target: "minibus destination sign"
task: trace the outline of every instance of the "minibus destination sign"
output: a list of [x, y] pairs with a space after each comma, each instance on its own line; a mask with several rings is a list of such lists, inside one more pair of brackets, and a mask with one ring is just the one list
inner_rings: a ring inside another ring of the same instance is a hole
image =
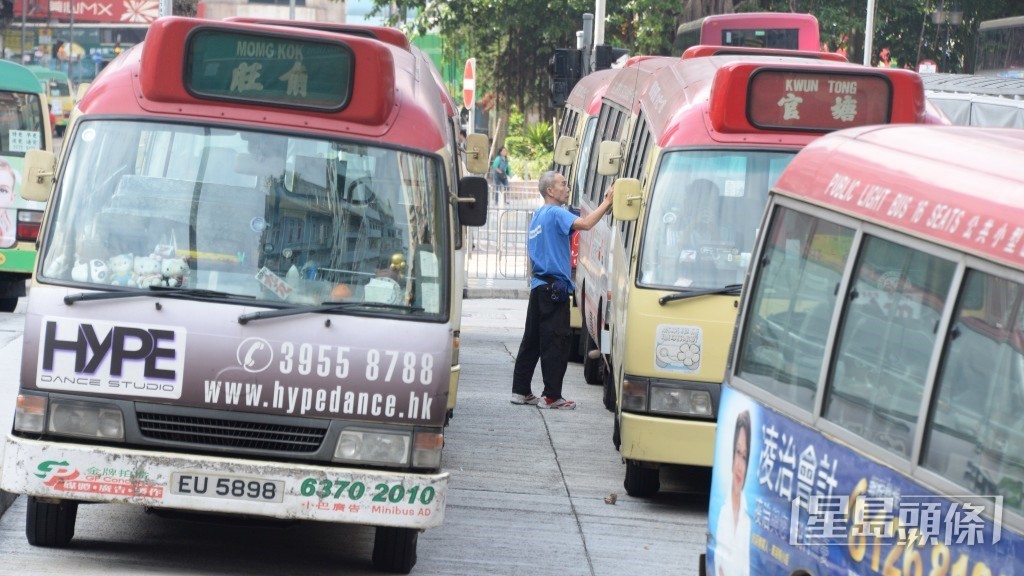
[[828, 131], [863, 125], [889, 123], [892, 97], [892, 86], [889, 80], [881, 75], [761, 69], [752, 74], [749, 85], [747, 113], [749, 122], [758, 129]]
[[184, 75], [186, 89], [195, 97], [334, 111], [342, 109], [350, 101], [353, 70], [353, 54], [350, 48], [342, 43], [226, 30], [200, 28], [190, 36], [186, 50]]

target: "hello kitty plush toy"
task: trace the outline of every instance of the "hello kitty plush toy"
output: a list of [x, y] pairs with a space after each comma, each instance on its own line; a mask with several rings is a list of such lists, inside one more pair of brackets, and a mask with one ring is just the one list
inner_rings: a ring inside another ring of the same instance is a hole
[[80, 282], [86, 282], [89, 278], [89, 261], [76, 260], [76, 261], [72, 269], [71, 276], [73, 280]]
[[161, 263], [161, 271], [164, 285], [171, 287], [183, 287], [187, 282], [187, 277], [189, 270], [188, 264], [182, 258], [166, 258]]
[[83, 282], [107, 283], [109, 274], [107, 263], [102, 260], [97, 259], [93, 259], [88, 261], [77, 260], [72, 270], [72, 279], [76, 281]]
[[130, 254], [121, 254], [113, 257], [109, 260], [108, 265], [109, 274], [112, 285], [129, 286], [135, 285], [133, 274], [134, 255]]
[[147, 288], [154, 285], [158, 285], [162, 283], [163, 278], [160, 272], [160, 266], [157, 260], [148, 256], [143, 256], [134, 258], [134, 264], [133, 268], [136, 278], [137, 286], [141, 288]]

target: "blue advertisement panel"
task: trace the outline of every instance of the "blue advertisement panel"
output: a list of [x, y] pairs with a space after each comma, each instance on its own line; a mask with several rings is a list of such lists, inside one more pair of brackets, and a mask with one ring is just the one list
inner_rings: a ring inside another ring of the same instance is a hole
[[811, 574], [962, 575], [967, 576], [1024, 574], [1024, 537], [1003, 525], [1003, 499], [997, 495], [962, 495], [942, 496], [890, 468], [768, 408], [726, 386], [721, 398], [709, 510], [708, 574], [716, 576], [791, 574], [805, 572]]

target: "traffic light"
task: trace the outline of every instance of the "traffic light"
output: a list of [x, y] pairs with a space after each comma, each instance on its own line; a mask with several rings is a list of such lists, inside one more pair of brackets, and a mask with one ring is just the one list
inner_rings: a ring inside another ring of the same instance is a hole
[[599, 45], [594, 47], [595, 53], [595, 65], [594, 70], [601, 70], [611, 68], [614, 63], [620, 58], [629, 54], [628, 50], [621, 48], [617, 48], [607, 45]]
[[553, 107], [563, 107], [571, 91], [581, 77], [582, 53], [579, 49], [557, 48], [549, 61], [549, 104]]

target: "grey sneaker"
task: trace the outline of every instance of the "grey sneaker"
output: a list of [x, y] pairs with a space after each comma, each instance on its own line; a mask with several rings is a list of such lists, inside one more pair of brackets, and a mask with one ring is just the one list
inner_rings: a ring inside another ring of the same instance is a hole
[[544, 397], [538, 404], [538, 408], [549, 409], [572, 410], [576, 408], [576, 403], [572, 401], [563, 398], [553, 399]]
[[510, 402], [517, 405], [537, 405], [540, 399], [532, 394], [526, 395], [519, 394], [513, 393]]

